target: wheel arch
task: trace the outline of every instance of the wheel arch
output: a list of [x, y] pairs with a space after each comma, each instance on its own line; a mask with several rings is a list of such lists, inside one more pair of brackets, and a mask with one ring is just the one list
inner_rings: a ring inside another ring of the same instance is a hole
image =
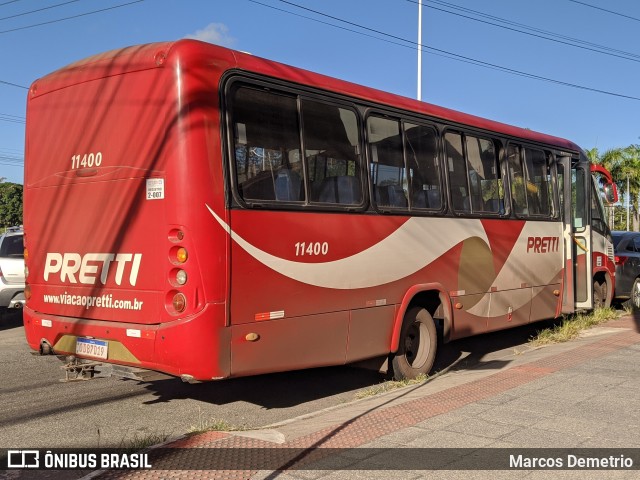
[[610, 271], [603, 267], [601, 268], [595, 268], [593, 275], [593, 281], [600, 283], [606, 283], [607, 288], [607, 292], [606, 305], [611, 305], [613, 299], [615, 294], [615, 280]]
[[399, 307], [396, 312], [393, 327], [390, 348], [390, 352], [397, 352], [399, 345], [400, 335], [404, 318], [407, 311], [411, 306], [418, 305], [424, 307], [435, 318], [435, 314], [440, 307], [442, 310], [442, 337], [444, 343], [448, 342], [453, 322], [453, 311], [448, 293], [440, 283], [428, 283], [424, 284], [418, 284], [413, 286], [407, 290]]

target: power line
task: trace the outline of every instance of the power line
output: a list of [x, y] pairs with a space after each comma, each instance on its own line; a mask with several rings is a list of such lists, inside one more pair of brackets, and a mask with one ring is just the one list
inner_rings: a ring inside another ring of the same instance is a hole
[[2, 3], [0, 3], [0, 6], [2, 6], [20, 1], [21, 0], [12, 0]]
[[568, 0], [568, 1], [585, 6], [602, 11], [615, 15], [636, 21], [640, 22], [640, 18], [635, 17], [624, 14], [593, 5], [592, 5], [588, 3], [576, 0]]
[[[126, 6], [144, 1], [145, 0], [137, 0], [132, 2], [86, 13], [64, 18], [37, 24], [4, 31], [0, 31], [0, 33], [7, 33], [19, 30], [26, 29], [71, 19], [102, 12]], [[7, 17], [0, 18], [2, 20], [37, 12], [73, 3], [80, 1], [81, 0], [72, 0], [47, 7]], [[29, 87], [1, 80], [0, 79], [0, 84], [17, 87], [28, 90]], [[0, 6], [12, 3], [19, 0], [13, 0], [13, 2], [7, 2], [0, 5]]]
[[20, 157], [12, 156], [0, 155], [0, 164], [1, 164], [9, 166], [19, 167], [24, 165], [24, 159]]
[[24, 86], [9, 82], [1, 80], [0, 79], [0, 84], [3, 84], [20, 88], [29, 90], [28, 89], [29, 87]]
[[[454, 12], [428, 4], [423, 5], [427, 8], [457, 16], [488, 25], [507, 30], [561, 44], [623, 59], [636, 62], [640, 62], [640, 55], [620, 50], [575, 38], [540, 29], [505, 19], [453, 4], [436, 0], [430, 0], [430, 2], [448, 8], [460, 11], [507, 24], [502, 25], [485, 20]], [[417, 4], [417, 0], [405, 0], [406, 2]], [[524, 31], [520, 29], [523, 28], [531, 31]]]
[[4, 114], [0, 113], [0, 121], [4, 121], [14, 123], [21, 123], [25, 125], [26, 121], [25, 117], [22, 117], [8, 114]]
[[80, 1], [81, 0], [69, 0], [69, 1], [58, 4], [45, 7], [38, 9], [25, 12], [1, 18], [0, 17], [0, 21], [27, 15], [38, 12], [51, 9]]
[[[433, 47], [423, 45], [423, 48], [430, 53], [435, 54], [466, 63], [469, 63], [486, 68], [492, 69], [515, 75], [546, 82], [606, 95], [640, 101], [640, 97], [632, 96], [586, 86], [551, 78], [533, 74], [469, 57]], [[269, 5], [256, 0], [247, 0], [249, 1], [270, 8], [317, 22], [372, 38], [394, 44], [413, 49], [417, 48], [417, 42], [377, 30], [302, 6], [286, 0], [278, 0], [281, 2], [313, 13], [322, 16], [368, 31], [404, 42], [409, 45], [393, 42], [361, 32], [310, 17], [305, 16]]]
[[81, 17], [103, 12], [143, 2], [145, 0], [135, 0], [130, 2], [106, 8], [84, 13], [59, 19], [49, 21], [17, 28], [1, 31], [0, 30], [0, 34], [3, 34], [36, 27], [60, 22]]

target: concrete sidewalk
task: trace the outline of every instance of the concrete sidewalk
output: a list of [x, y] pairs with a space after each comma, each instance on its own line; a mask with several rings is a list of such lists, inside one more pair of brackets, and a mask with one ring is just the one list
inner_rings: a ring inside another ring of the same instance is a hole
[[[630, 315], [590, 330], [573, 342], [528, 350], [518, 355], [502, 353], [505, 358], [496, 357], [482, 363], [480, 368], [448, 373], [422, 384], [379, 395], [254, 431], [234, 432], [210, 432], [185, 438], [166, 446], [173, 449], [154, 459], [154, 466], [169, 470], [97, 472], [90, 477], [102, 479], [247, 478], [315, 479], [380, 478], [640, 478], [640, 449], [640, 441], [640, 322]], [[496, 460], [484, 462], [496, 452], [516, 452], [522, 448], [593, 449], [614, 449], [595, 453], [634, 459], [634, 470], [508, 470], [481, 471], [482, 467], [495, 469]], [[222, 458], [222, 470], [197, 470], [211, 464], [212, 454]], [[429, 470], [419, 455], [431, 455], [435, 460], [436, 470]], [[294, 467], [285, 471], [275, 471], [281, 464]], [[265, 463], [255, 462], [250, 457], [262, 458]], [[421, 449], [455, 449], [438, 451]], [[266, 465], [265, 470], [253, 465]]]

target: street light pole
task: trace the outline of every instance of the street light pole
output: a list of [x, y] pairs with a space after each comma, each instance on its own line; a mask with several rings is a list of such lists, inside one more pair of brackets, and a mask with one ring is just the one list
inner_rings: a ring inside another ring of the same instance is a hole
[[626, 230], [629, 231], [630, 226], [630, 222], [629, 218], [630, 216], [630, 201], [629, 180], [629, 175], [627, 175], [627, 213], [626, 226]]
[[422, 70], [422, 0], [419, 0], [418, 5], [418, 49], [417, 72], [417, 100], [421, 101], [422, 97], [421, 92], [422, 74], [421, 76]]

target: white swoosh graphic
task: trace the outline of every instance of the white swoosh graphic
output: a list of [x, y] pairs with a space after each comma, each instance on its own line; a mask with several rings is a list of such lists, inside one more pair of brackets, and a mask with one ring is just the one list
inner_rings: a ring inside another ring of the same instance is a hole
[[[525, 281], [532, 286], [549, 285], [562, 268], [562, 232], [557, 223], [543, 222], [526, 222], [507, 260], [492, 284], [498, 286], [499, 291], [511, 290], [512, 296], [510, 303], [514, 311], [531, 301], [531, 291], [527, 289], [519, 289], [518, 286]], [[531, 236], [558, 237], [558, 250], [554, 255], [550, 253], [544, 254], [526, 253], [527, 238]], [[479, 316], [486, 317], [490, 307], [491, 298], [486, 294], [478, 303], [468, 310], [469, 313]], [[501, 312], [493, 312], [492, 317], [499, 316]]]
[[486, 234], [479, 220], [469, 220], [463, 223], [451, 219], [441, 218], [423, 219], [419, 217], [412, 217], [391, 234], [376, 244], [354, 255], [334, 261], [318, 263], [309, 263], [287, 260], [268, 253], [251, 244], [231, 229], [210, 207], [206, 205], [211, 214], [236, 243], [259, 262], [285, 276], [303, 283], [320, 287], [338, 289], [351, 289], [375, 287], [404, 278], [424, 268], [454, 246], [467, 238], [477, 236], [489, 244]]

